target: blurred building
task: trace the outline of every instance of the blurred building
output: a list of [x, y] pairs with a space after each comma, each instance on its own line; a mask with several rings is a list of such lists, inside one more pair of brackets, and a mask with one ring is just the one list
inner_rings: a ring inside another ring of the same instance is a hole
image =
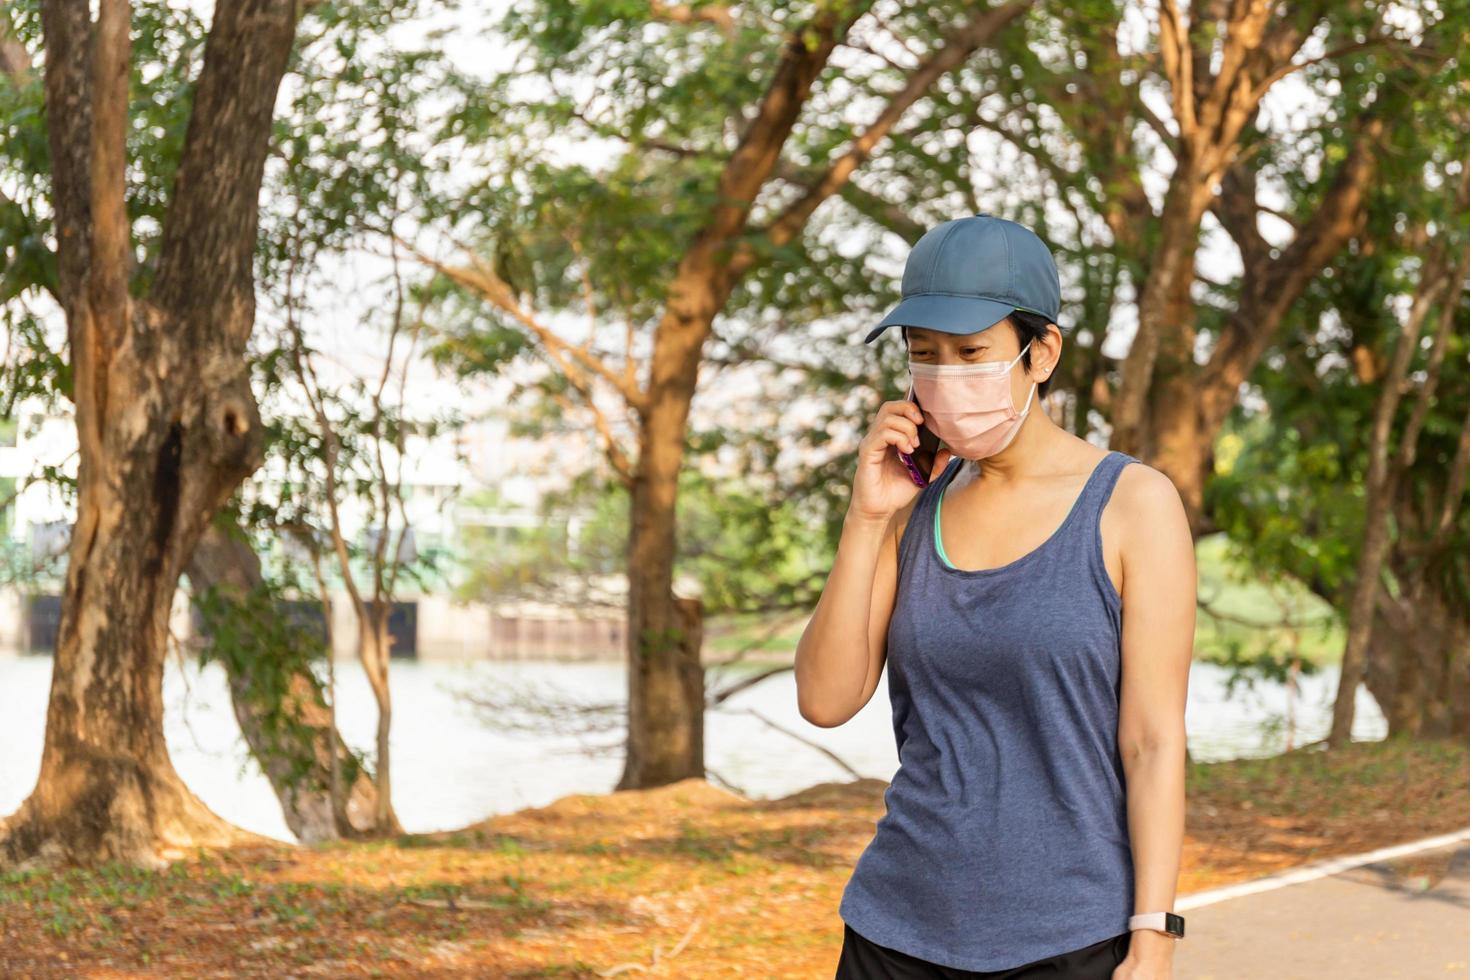
[[[527, 601], [459, 601], [453, 596], [465, 555], [461, 546], [467, 529], [511, 535], [543, 524], [534, 511], [538, 481], [563, 479], [570, 459], [546, 453], [543, 445], [509, 439], [504, 424], [492, 420], [455, 429], [431, 440], [414, 437], [405, 445], [409, 464], [401, 470], [407, 533], [396, 520], [390, 532], [404, 564], [433, 555], [441, 571], [420, 573], [418, 581], [401, 573], [389, 626], [396, 657], [430, 659], [621, 659], [624, 649], [623, 576], [608, 576], [597, 582], [595, 599], [574, 607]], [[51, 651], [58, 631], [67, 549], [75, 507], [64, 481], [76, 479], [76, 432], [70, 416], [31, 410], [0, 429], [0, 613], [0, 654]], [[323, 564], [332, 570], [330, 603], [336, 656], [355, 656], [358, 626], [347, 591], [341, 587], [334, 559]], [[368, 524], [372, 513], [362, 501], [348, 497], [340, 505], [345, 535], [360, 548], [375, 549], [382, 528]], [[273, 459], [251, 478], [251, 492], [270, 500], [287, 476]], [[303, 596], [282, 609], [282, 614], [325, 628], [322, 606], [316, 596]], [[198, 621], [182, 591], [175, 602], [175, 635], [187, 642], [198, 637]], [[309, 554], [303, 542], [283, 534], [277, 555], [261, 555], [268, 567], [273, 558], [300, 561]], [[495, 488], [499, 507], [469, 501], [487, 488]], [[560, 519], [565, 539], [575, 540], [577, 515]], [[365, 598], [372, 594], [365, 574], [357, 575]], [[398, 471], [390, 449], [389, 472]]]

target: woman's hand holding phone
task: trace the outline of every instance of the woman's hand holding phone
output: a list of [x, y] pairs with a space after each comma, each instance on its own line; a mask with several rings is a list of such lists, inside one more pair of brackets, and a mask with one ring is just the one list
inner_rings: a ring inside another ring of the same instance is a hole
[[[916, 496], [920, 489], [898, 456], [899, 450], [913, 454], [919, 447], [923, 413], [913, 401], [903, 399], [885, 402], [881, 405], [868, 432], [859, 444], [857, 469], [848, 514], [862, 518], [884, 522]], [[949, 462], [953, 456], [947, 447], [940, 447], [929, 477], [936, 476]]]

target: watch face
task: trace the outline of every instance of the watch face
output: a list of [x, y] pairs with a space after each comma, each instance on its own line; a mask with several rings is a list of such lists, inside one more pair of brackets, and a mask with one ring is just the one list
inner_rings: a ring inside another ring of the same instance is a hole
[[1182, 938], [1184, 935], [1184, 918], [1174, 913], [1165, 913], [1165, 922], [1166, 930], [1169, 934]]

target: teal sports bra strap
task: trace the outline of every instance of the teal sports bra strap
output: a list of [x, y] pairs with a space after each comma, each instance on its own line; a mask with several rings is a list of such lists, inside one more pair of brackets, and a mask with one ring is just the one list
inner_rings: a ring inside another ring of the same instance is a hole
[[934, 528], [934, 537], [935, 547], [939, 558], [948, 568], [957, 568], [949, 560], [943, 547], [940, 523], [940, 514], [944, 492], [947, 488], [948, 484], [941, 488], [935, 505]]

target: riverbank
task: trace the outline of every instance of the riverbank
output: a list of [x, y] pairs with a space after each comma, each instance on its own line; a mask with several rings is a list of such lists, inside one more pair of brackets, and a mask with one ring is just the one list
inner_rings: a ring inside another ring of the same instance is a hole
[[[752, 801], [697, 779], [647, 791], [566, 796], [547, 806], [501, 815], [463, 830], [317, 848], [267, 847], [204, 853], [157, 874], [112, 867], [89, 871], [0, 871], [0, 975], [41, 977], [216, 976], [483, 976], [525, 978], [622, 976], [808, 978], [830, 975], [842, 937], [836, 907], [851, 867], [883, 812], [883, 781], [868, 779], [847, 783], [824, 783], [780, 799]], [[1337, 754], [1309, 750], [1269, 759], [1194, 764], [1189, 775], [1188, 828], [1180, 885], [1182, 895], [1328, 858], [1470, 827], [1470, 748], [1461, 743], [1359, 743]]]

